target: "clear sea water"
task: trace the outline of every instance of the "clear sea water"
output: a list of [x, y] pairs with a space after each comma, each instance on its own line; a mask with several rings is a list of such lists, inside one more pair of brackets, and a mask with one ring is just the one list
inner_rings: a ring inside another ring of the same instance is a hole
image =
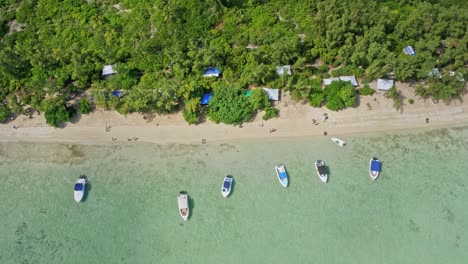
[[[348, 147], [340, 148], [324, 137], [245, 141], [222, 143], [209, 142], [204, 145], [177, 145], [163, 146], [139, 142], [125, 142], [100, 146], [53, 144], [5, 143], [0, 145], [0, 263], [215, 263], [393, 263], [468, 263], [468, 129], [461, 128], [345, 137]], [[80, 204], [74, 203], [72, 183], [81, 173], [91, 177], [85, 201]], [[189, 192], [192, 216], [184, 223], [178, 214], [176, 196], [180, 190]], [[372, 182], [368, 174], [369, 159], [375, 155], [383, 161], [383, 171], [377, 181]], [[315, 172], [313, 162], [322, 158], [331, 170], [328, 184], [321, 183]], [[285, 164], [290, 176], [290, 186], [284, 189], [277, 180], [273, 167], [278, 162]], [[220, 191], [223, 178], [227, 173], [235, 177], [234, 189], [229, 199], [222, 198]]]

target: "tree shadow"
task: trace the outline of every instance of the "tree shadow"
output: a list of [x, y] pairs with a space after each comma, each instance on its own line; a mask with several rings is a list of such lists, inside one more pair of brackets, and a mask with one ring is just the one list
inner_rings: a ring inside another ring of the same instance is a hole
[[70, 119], [69, 122], [73, 124], [74, 124], [78, 123], [81, 119], [82, 118], [82, 114], [77, 111]]

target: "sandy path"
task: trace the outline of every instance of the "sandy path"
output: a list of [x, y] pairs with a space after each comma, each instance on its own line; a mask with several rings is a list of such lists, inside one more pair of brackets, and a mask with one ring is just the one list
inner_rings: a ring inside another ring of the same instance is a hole
[[[398, 83], [397, 87], [402, 92], [404, 99], [402, 112], [398, 112], [393, 108], [391, 100], [384, 98], [382, 90], [372, 96], [362, 97], [358, 107], [336, 112], [329, 111], [325, 107], [318, 109], [302, 103], [292, 102], [288, 96], [284, 95], [281, 102], [277, 102], [276, 107], [280, 108], [280, 117], [269, 121], [263, 121], [261, 112], [252, 123], [243, 124], [242, 128], [220, 124], [214, 124], [209, 121], [195, 126], [190, 126], [185, 123], [181, 113], [164, 116], [156, 116], [150, 120], [145, 120], [141, 114], [132, 114], [125, 117], [113, 111], [103, 111], [99, 110], [89, 115], [83, 116], [75, 123], [70, 123], [63, 129], [52, 128], [46, 125], [43, 116], [36, 116], [31, 120], [20, 117], [10, 123], [0, 126], [0, 141], [5, 142], [30, 141], [35, 142], [56, 142], [90, 144], [103, 144], [123, 142], [128, 142], [128, 138], [136, 137], [139, 141], [152, 142], [161, 144], [180, 143], [200, 144], [203, 137], [207, 142], [243, 139], [307, 136], [322, 136], [324, 131], [328, 131], [328, 136], [341, 136], [350, 134], [435, 127], [452, 127], [468, 125], [468, 105], [456, 100], [448, 105], [443, 103], [434, 104], [430, 101], [417, 100], [413, 92], [413, 88], [404, 83]], [[323, 113], [327, 113], [330, 118], [324, 123], [320, 118]], [[413, 98], [416, 102], [411, 105], [407, 102], [409, 98]], [[105, 126], [111, 126], [111, 130], [106, 133]], [[314, 126], [312, 119], [316, 119], [319, 124]], [[275, 128], [277, 132], [269, 133], [270, 128]], [[425, 118], [430, 118], [430, 123], [426, 125]], [[371, 105], [372, 109], [368, 109], [367, 102]], [[117, 138], [116, 142], [112, 142], [112, 138]], [[375, 88], [375, 82], [370, 86]], [[19, 125], [18, 129], [12, 128]], [[465, 94], [464, 100], [468, 98]]]

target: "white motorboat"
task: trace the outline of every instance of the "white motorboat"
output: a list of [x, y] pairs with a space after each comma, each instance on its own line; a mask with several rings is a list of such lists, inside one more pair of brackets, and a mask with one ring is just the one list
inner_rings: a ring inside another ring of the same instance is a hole
[[225, 197], [229, 196], [232, 187], [233, 177], [229, 175], [228, 176], [224, 178], [223, 184], [221, 189], [221, 193], [223, 197]]
[[177, 198], [178, 200], [178, 206], [180, 215], [186, 222], [189, 216], [189, 204], [188, 199], [189, 199], [187, 194], [181, 192], [178, 196]]
[[336, 138], [331, 138], [332, 142], [333, 142], [338, 145], [338, 146], [343, 147], [346, 145], [346, 142], [340, 139]]
[[316, 170], [318, 175], [322, 182], [326, 183], [328, 180], [328, 175], [326, 166], [322, 160], [317, 160], [315, 163]]
[[370, 161], [369, 170], [370, 176], [372, 180], [376, 180], [380, 173], [381, 169], [381, 161], [374, 157]]
[[86, 183], [87, 182], [86, 178], [85, 178], [81, 175], [79, 179], [76, 180], [74, 187], [74, 198], [76, 202], [81, 202], [84, 196]]
[[283, 187], [287, 187], [288, 185], [288, 176], [284, 165], [280, 164], [279, 164], [275, 166], [275, 170], [279, 181]]

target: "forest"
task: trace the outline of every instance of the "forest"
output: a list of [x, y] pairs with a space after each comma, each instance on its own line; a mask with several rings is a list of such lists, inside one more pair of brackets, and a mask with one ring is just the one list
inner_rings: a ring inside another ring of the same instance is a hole
[[[415, 91], [421, 98], [448, 101], [459, 98], [466, 86], [459, 76], [468, 77], [468, 1], [450, 0], [244, 0], [2, 0], [0, 6], [0, 122], [22, 114], [43, 113], [49, 125], [58, 126], [78, 112], [86, 115], [96, 107], [115, 110], [124, 115], [133, 112], [166, 114], [182, 110], [188, 123], [197, 124], [202, 114], [214, 122], [237, 124], [250, 120], [257, 112], [265, 110], [264, 119], [275, 117], [279, 112], [271, 105], [262, 87], [275, 88], [290, 92], [293, 100], [309, 102], [312, 107], [325, 106], [332, 110], [339, 110], [353, 105], [359, 92], [350, 86], [339, 82], [328, 89], [321, 90], [322, 78], [340, 75], [356, 75], [364, 84], [376, 78], [386, 77], [401, 81], [413, 80], [422, 83]], [[216, 66], [222, 73], [220, 77], [203, 77], [204, 69]], [[275, 68], [281, 65], [291, 65], [293, 75], [278, 75]], [[101, 72], [105, 65], [112, 65], [116, 73], [104, 79]], [[204, 93], [213, 93], [209, 106], [200, 107], [200, 100]], [[404, 53], [406, 46], [413, 46], [416, 53], [413, 57]], [[427, 76], [433, 68], [439, 69], [441, 77]], [[245, 92], [249, 89], [257, 91], [246, 99]], [[113, 91], [121, 91], [114, 97]]]

